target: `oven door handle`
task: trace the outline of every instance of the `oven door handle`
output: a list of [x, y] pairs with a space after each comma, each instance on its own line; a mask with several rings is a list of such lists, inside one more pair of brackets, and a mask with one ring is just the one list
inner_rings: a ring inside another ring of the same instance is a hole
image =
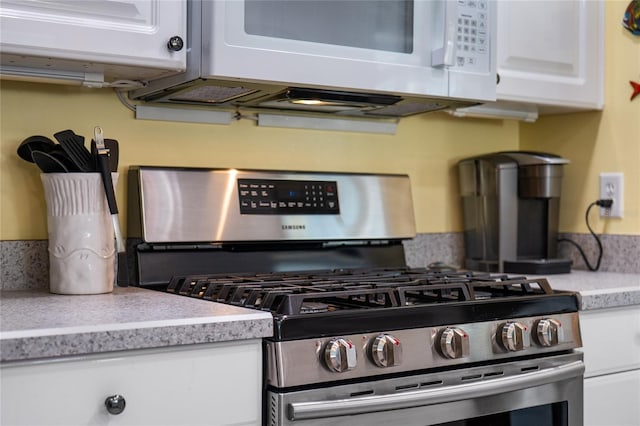
[[536, 372], [525, 373], [519, 376], [502, 377], [479, 382], [450, 386], [443, 388], [403, 392], [389, 395], [370, 396], [330, 401], [297, 402], [289, 404], [289, 420], [296, 420], [325, 418], [348, 415], [352, 415], [438, 404], [476, 398], [515, 391], [561, 381], [583, 375], [585, 369], [583, 361], [577, 361]]

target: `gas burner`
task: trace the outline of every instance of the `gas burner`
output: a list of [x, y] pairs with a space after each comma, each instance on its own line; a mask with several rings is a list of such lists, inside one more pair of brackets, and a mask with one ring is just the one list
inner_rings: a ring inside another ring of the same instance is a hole
[[329, 305], [325, 303], [317, 302], [304, 302], [299, 310], [301, 314], [311, 313], [315, 313], [328, 312], [329, 310]]

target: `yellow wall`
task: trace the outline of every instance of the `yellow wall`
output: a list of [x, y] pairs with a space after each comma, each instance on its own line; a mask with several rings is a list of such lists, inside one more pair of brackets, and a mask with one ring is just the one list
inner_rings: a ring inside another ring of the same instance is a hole
[[[380, 135], [344, 132], [259, 128], [250, 120], [242, 120], [227, 126], [134, 120], [132, 112], [123, 106], [111, 90], [97, 90], [30, 83], [3, 81], [0, 94], [1, 119], [0, 128], [0, 167], [1, 215], [0, 240], [45, 239], [47, 235], [43, 196], [37, 168], [16, 156], [16, 147], [29, 135], [40, 134], [51, 137], [57, 131], [70, 128], [90, 139], [94, 125], [103, 126], [105, 137], [119, 140], [121, 153], [120, 172], [124, 173], [130, 164], [190, 166], [408, 173], [411, 177], [418, 232], [441, 232], [461, 230], [461, 217], [457, 194], [457, 178], [454, 166], [459, 159], [488, 151], [517, 148], [518, 126], [515, 122], [453, 118], [441, 112], [408, 118], [401, 122], [395, 135]], [[125, 206], [125, 179], [120, 179], [117, 188], [119, 206]]]
[[[106, 137], [118, 139], [121, 145], [121, 174], [132, 164], [221, 167], [408, 173], [412, 181], [418, 232], [448, 232], [462, 230], [455, 164], [460, 158], [497, 150], [522, 149], [549, 151], [569, 158], [572, 163], [566, 167], [559, 230], [566, 232], [586, 232], [583, 215], [587, 205], [598, 196], [598, 173], [603, 172], [623, 172], [625, 176], [625, 201], [624, 218], [599, 222], [596, 214], [592, 223], [597, 230], [612, 234], [640, 234], [640, 97], [631, 103], [629, 80], [640, 81], [640, 37], [634, 37], [621, 28], [620, 21], [627, 2], [608, 0], [607, 5], [606, 107], [604, 111], [546, 117], [533, 124], [521, 124], [511, 121], [452, 118], [442, 113], [433, 113], [401, 120], [396, 136], [340, 132], [259, 128], [250, 120], [235, 122], [228, 126], [134, 120], [133, 113], [120, 104], [113, 91], [5, 81], [0, 81], [0, 240], [46, 239], [47, 235], [42, 189], [36, 167], [19, 159], [15, 152], [20, 141], [32, 134], [50, 135], [67, 127], [89, 138], [95, 125], [102, 125]], [[119, 203], [125, 216], [125, 179], [120, 179], [117, 189]]]

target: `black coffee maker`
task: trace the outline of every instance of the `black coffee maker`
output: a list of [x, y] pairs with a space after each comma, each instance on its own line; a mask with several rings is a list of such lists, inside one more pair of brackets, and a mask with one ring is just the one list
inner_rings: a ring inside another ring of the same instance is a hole
[[470, 270], [530, 274], [549, 274], [570, 272], [571, 260], [557, 258], [557, 240], [560, 198], [563, 168], [569, 161], [554, 154], [520, 151], [494, 153], [465, 159], [458, 163], [464, 222], [465, 267]]

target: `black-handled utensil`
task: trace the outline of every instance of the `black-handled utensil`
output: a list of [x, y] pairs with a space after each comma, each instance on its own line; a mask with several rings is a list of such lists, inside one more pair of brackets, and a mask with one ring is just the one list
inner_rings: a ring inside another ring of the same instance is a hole
[[117, 140], [113, 139], [104, 139], [105, 146], [109, 151], [109, 158], [110, 170], [113, 172], [117, 172], [118, 168], [119, 158], [119, 144]]
[[[117, 140], [104, 138], [105, 148], [108, 150], [109, 168], [111, 172], [118, 172], [119, 154], [119, 145]], [[95, 162], [95, 169], [98, 170], [98, 159], [97, 148], [95, 140], [91, 140], [91, 154]]]
[[51, 152], [56, 146], [55, 142], [47, 137], [39, 135], [33, 135], [23, 140], [20, 144], [17, 149], [17, 153], [19, 157], [28, 162], [34, 163], [34, 160], [32, 156], [33, 151], [37, 151], [47, 153]]
[[32, 151], [32, 156], [33, 162], [45, 173], [65, 173], [69, 171], [64, 164], [49, 153], [40, 151]]
[[80, 171], [76, 164], [70, 159], [66, 153], [59, 144], [56, 144], [53, 150], [51, 150], [48, 154], [56, 159], [62, 163], [66, 168], [70, 172], [80, 172]]
[[109, 163], [109, 152], [105, 146], [102, 128], [97, 125], [94, 129], [94, 139], [97, 150], [98, 162], [98, 170], [101, 174], [109, 208], [111, 215], [115, 234], [118, 266], [118, 285], [123, 286], [128, 286], [128, 275], [126, 257], [126, 250], [124, 240], [121, 231], [118, 218], [118, 212]]
[[76, 134], [71, 130], [64, 130], [54, 134], [54, 136], [72, 161], [76, 164], [79, 170], [83, 172], [92, 172], [96, 171], [95, 167], [95, 163], [91, 155], [91, 152], [84, 146], [84, 137]]
[[93, 139], [92, 138], [90, 145], [90, 150], [93, 161], [95, 168], [95, 170], [99, 171], [99, 164], [98, 166], [99, 158], [98, 151], [95, 140]]

